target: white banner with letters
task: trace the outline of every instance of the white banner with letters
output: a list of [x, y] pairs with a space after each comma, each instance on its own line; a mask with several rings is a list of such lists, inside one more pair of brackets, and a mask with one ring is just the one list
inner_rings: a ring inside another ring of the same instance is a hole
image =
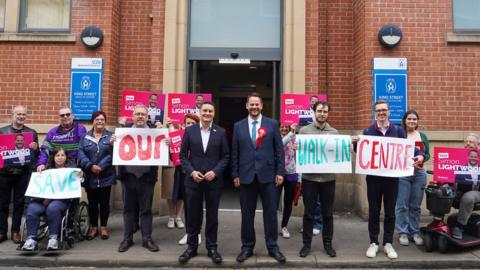
[[389, 177], [400, 177], [413, 175], [414, 171], [413, 160], [414, 154], [415, 142], [412, 140], [400, 138], [385, 137], [377, 136], [367, 136], [361, 135], [357, 143], [356, 166], [355, 173]]
[[62, 199], [81, 198], [81, 183], [82, 177], [78, 175], [81, 170], [78, 168], [62, 168], [60, 169], [50, 169], [40, 172], [42, 173], [36, 172], [32, 173], [28, 187], [24, 196], [49, 199]]
[[169, 162], [169, 148], [165, 140], [168, 136], [168, 129], [164, 128], [160, 129], [152, 128], [117, 128], [115, 131], [116, 140], [113, 149], [113, 165], [131, 165], [154, 166], [166, 166]]
[[352, 168], [350, 147], [351, 145], [351, 137], [346, 135], [306, 135], [302, 134], [296, 136], [297, 149], [296, 154], [296, 173], [352, 173]]

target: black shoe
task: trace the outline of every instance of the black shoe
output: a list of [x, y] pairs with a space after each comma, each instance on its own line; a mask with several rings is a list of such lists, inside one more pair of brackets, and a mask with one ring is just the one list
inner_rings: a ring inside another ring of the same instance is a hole
[[[188, 248], [187, 248], [182, 255], [179, 256], [178, 260], [181, 264], [185, 264], [186, 263], [193, 257], [197, 256], [197, 250], [192, 249]], [[210, 252], [209, 253], [210, 255]]]
[[336, 257], [336, 252], [333, 248], [331, 244], [332, 243], [327, 243], [329, 244], [324, 244], [324, 249], [327, 255], [331, 257]]
[[221, 256], [216, 249], [212, 249], [208, 250], [208, 257], [210, 257], [211, 258], [213, 263], [216, 264], [221, 264], [222, 262], [222, 258]]
[[240, 254], [237, 256], [236, 261], [240, 263], [244, 262], [246, 260], [250, 257], [253, 256], [253, 252], [252, 251], [242, 250]]
[[311, 249], [310, 246], [304, 245], [300, 251], [299, 254], [300, 257], [307, 257], [309, 254]]
[[280, 251], [276, 250], [277, 251], [269, 251], [268, 254], [271, 258], [272, 257], [280, 263], [284, 263], [286, 262], [286, 258], [285, 257]]
[[149, 250], [149, 251], [153, 252], [157, 252], [159, 251], [159, 247], [151, 240], [146, 240], [148, 241], [143, 241], [142, 246]]
[[463, 238], [463, 229], [462, 227], [457, 225], [458, 226], [453, 227], [452, 232], [452, 237], [456, 239], [462, 240]]
[[128, 250], [134, 243], [132, 240], [123, 240], [120, 244], [118, 250], [118, 252], [124, 252]]

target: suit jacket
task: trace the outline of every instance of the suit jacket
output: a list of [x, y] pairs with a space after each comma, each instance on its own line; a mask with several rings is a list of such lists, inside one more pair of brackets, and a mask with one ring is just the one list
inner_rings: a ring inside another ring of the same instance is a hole
[[[230, 156], [230, 153], [225, 130], [218, 125], [212, 124], [209, 139], [206, 150], [204, 153], [200, 128], [200, 124], [196, 124], [186, 128], [182, 142], [180, 154], [181, 165], [186, 174], [185, 183], [185, 187], [197, 188], [201, 185], [205, 185], [210, 189], [223, 187], [223, 174], [228, 164]], [[203, 181], [199, 183], [195, 182], [191, 176], [192, 171], [198, 171], [204, 174], [210, 170], [214, 172], [216, 176], [211, 182]]]
[[232, 148], [232, 178], [239, 177], [241, 184], [248, 184], [252, 183], [256, 174], [260, 183], [267, 183], [275, 181], [275, 175], [285, 175], [285, 166], [283, 145], [277, 121], [267, 117], [262, 116], [261, 124], [260, 128], [266, 128], [267, 133], [263, 138], [262, 144], [258, 147], [252, 142], [248, 124], [248, 117], [241, 120], [234, 125]]

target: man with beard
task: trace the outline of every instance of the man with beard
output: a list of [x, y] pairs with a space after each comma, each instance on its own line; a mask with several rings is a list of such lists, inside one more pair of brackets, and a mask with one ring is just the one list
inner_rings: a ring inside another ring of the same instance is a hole
[[[11, 238], [14, 243], [18, 243], [22, 240], [19, 233], [21, 221], [24, 209], [24, 195], [28, 185], [32, 170], [32, 166], [35, 166], [35, 162], [29, 163], [23, 163], [21, 162], [17, 165], [3, 167], [0, 171], [0, 243], [7, 240], [9, 207], [12, 191], [13, 193], [13, 208], [11, 230]], [[25, 125], [27, 114], [26, 108], [22, 106], [16, 106], [12, 112], [12, 123], [4, 127], [0, 128], [0, 134], [29, 133], [33, 133], [34, 137], [34, 141], [28, 145], [30, 151], [34, 159], [38, 154], [38, 136], [36, 131], [30, 128]], [[15, 140], [24, 139], [24, 137], [17, 136]], [[16, 142], [18, 148], [21, 142]]]
[[[315, 210], [317, 206], [317, 197], [320, 200], [323, 224], [322, 236], [325, 252], [331, 257], [336, 257], [336, 251], [332, 248], [333, 228], [333, 206], [335, 195], [335, 175], [330, 173], [304, 173], [302, 176], [302, 184], [304, 208], [303, 225], [303, 246], [299, 253], [299, 257], [307, 257], [311, 249]], [[300, 129], [299, 134], [338, 134], [337, 130], [329, 125], [327, 121], [330, 108], [327, 102], [316, 102], [312, 108], [314, 111], [314, 122]]]
[[278, 234], [277, 211], [279, 196], [278, 188], [283, 182], [283, 177], [285, 173], [285, 165], [282, 139], [278, 127], [278, 122], [261, 114], [263, 103], [261, 98], [257, 93], [252, 93], [247, 98], [246, 108], [249, 115], [234, 125], [232, 148], [232, 175], [235, 187], [240, 188], [240, 199], [242, 219], [241, 230], [242, 249], [236, 260], [241, 263], [252, 256], [256, 240], [255, 236], [254, 221], [258, 194], [262, 200], [265, 237], [268, 254], [282, 264], [286, 262], [285, 256], [281, 253], [277, 243]]

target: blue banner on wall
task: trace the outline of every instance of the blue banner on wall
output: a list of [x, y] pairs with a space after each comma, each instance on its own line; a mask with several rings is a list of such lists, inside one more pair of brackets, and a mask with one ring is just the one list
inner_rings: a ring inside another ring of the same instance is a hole
[[102, 88], [103, 60], [102, 58], [72, 58], [71, 81], [71, 87], [70, 104], [72, 112], [75, 114], [75, 119], [80, 120], [91, 120], [91, 116], [93, 112], [100, 110], [101, 106]]
[[[395, 124], [401, 124], [402, 118], [408, 107], [407, 76], [407, 58], [373, 58], [373, 92], [374, 102], [380, 99], [384, 99], [388, 102], [390, 111], [390, 121]], [[375, 117], [373, 110], [371, 114]]]

